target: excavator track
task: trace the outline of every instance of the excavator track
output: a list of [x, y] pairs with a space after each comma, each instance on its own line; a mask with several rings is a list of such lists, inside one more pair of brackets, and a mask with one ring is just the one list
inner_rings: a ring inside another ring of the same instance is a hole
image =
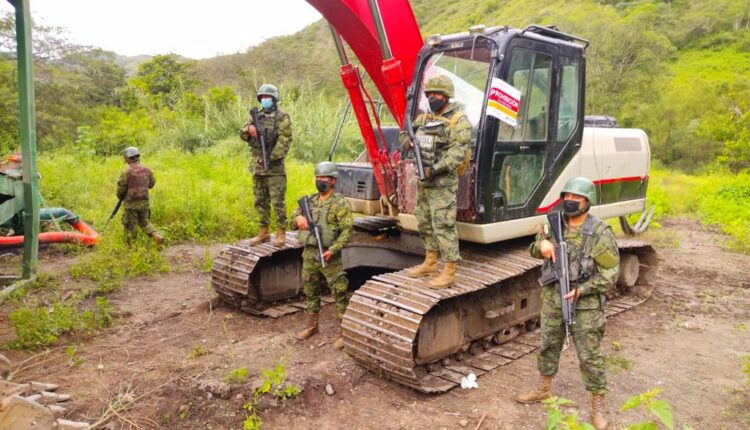
[[[275, 318], [301, 311], [306, 308], [306, 302], [300, 298], [301, 287], [302, 246], [297, 239], [296, 232], [288, 232], [284, 246], [276, 247], [271, 244], [273, 239], [255, 246], [250, 246], [250, 240], [244, 240], [235, 245], [225, 245], [215, 259], [211, 273], [211, 284], [223, 303], [254, 315]], [[329, 296], [322, 299], [323, 305], [333, 302]]]
[[[456, 276], [456, 286], [443, 290], [428, 289], [425, 279], [411, 279], [402, 271], [376, 276], [359, 289], [351, 299], [342, 323], [345, 351], [363, 366], [397, 382], [424, 393], [442, 393], [459, 386], [462, 378], [471, 373], [480, 376], [499, 367], [504, 366], [536, 350], [539, 344], [538, 329], [541, 306], [541, 291], [537, 281], [542, 261], [529, 257], [526, 245], [497, 250], [475, 249], [463, 250]], [[607, 316], [618, 314], [647, 300], [651, 292], [647, 285], [655, 272], [657, 261], [655, 252], [649, 244], [625, 239], [619, 243], [621, 256], [630, 262], [629, 271], [636, 274], [627, 287], [618, 286], [609, 298], [605, 311]]]

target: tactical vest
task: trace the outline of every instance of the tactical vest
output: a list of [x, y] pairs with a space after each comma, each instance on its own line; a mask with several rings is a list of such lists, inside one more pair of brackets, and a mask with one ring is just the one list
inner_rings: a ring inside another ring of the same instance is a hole
[[136, 163], [128, 165], [127, 174], [127, 192], [125, 200], [129, 202], [149, 199], [149, 188], [151, 172], [148, 168], [142, 165]]
[[[601, 227], [606, 225], [602, 221], [590, 214], [581, 227], [580, 234], [582, 236], [580, 245], [578, 247], [577, 258], [570, 258], [569, 276], [571, 283], [580, 284], [584, 283], [593, 277], [597, 273], [598, 268], [592, 256], [593, 247], [595, 241], [592, 240]], [[545, 260], [543, 264], [542, 273], [540, 280], [541, 285], [545, 285], [555, 278], [550, 260]]]
[[[420, 148], [423, 164], [425, 168], [430, 168], [440, 160], [444, 153], [448, 149], [450, 133], [451, 130], [463, 116], [462, 112], [456, 109], [449, 119], [443, 116], [428, 114], [424, 114], [418, 119], [425, 123], [417, 129], [415, 136]], [[465, 154], [464, 160], [457, 170], [458, 176], [463, 175], [469, 163], [471, 156], [471, 150], [469, 144]]]
[[269, 155], [278, 138], [277, 128], [279, 120], [283, 113], [277, 108], [272, 116], [266, 115], [264, 111], [259, 112], [258, 119], [260, 124], [256, 125], [257, 132], [262, 133], [266, 144]]
[[[322, 246], [324, 250], [328, 249], [333, 243], [338, 236], [340, 232], [333, 230], [330, 226], [328, 220], [329, 210], [335, 203], [333, 194], [330, 201], [326, 201], [322, 207], [318, 196], [311, 197], [311, 209], [313, 220], [320, 228], [321, 232], [321, 236]], [[310, 230], [301, 230], [298, 235], [298, 241], [306, 246], [317, 246], [315, 235]]]

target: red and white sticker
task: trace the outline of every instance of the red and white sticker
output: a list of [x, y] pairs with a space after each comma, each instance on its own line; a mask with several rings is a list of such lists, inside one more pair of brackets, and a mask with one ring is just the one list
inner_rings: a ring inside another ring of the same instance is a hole
[[517, 120], [518, 112], [520, 107], [521, 91], [515, 88], [506, 82], [498, 78], [493, 78], [487, 102], [487, 114], [500, 120], [513, 127], [517, 127]]

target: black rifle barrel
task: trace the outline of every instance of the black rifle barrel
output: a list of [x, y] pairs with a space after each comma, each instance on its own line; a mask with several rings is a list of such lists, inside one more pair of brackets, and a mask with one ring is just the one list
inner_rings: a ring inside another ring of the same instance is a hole
[[309, 198], [308, 196], [304, 196], [299, 199], [298, 203], [304, 217], [306, 218], [308, 226], [308, 231], [313, 232], [317, 243], [321, 265], [324, 269], [326, 266], [326, 262], [323, 256], [324, 252], [322, 242], [320, 225], [316, 224], [313, 218], [310, 205]]
[[118, 200], [118, 201], [105, 224], [105, 228], [107, 227], [109, 223], [116, 215], [120, 208], [123, 201], [123, 198], [122, 198]]
[[262, 153], [262, 157], [263, 167], [264, 171], [268, 170], [268, 157], [266, 144], [264, 135], [261, 129], [259, 121], [258, 110], [257, 108], [252, 108], [250, 111], [251, 118], [254, 126], [256, 130], [256, 135], [261, 147]]
[[557, 244], [555, 251], [556, 259], [554, 265], [560, 287], [561, 302], [563, 318], [566, 330], [566, 336], [570, 336], [570, 326], [574, 324], [575, 310], [575, 297], [571, 302], [564, 297], [571, 291], [570, 281], [568, 247], [564, 239], [562, 228], [562, 214], [559, 212], [549, 212], [547, 215], [551, 230]]

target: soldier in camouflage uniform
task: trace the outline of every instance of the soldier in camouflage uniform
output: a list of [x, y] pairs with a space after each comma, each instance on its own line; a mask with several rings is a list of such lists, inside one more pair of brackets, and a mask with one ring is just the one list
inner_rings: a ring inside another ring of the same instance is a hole
[[[276, 215], [278, 230], [272, 244], [278, 247], [283, 246], [285, 242], [285, 229], [287, 222], [287, 216], [285, 203], [286, 185], [286, 176], [284, 160], [292, 144], [292, 127], [289, 115], [278, 108], [279, 94], [276, 86], [265, 84], [260, 87], [257, 98], [261, 105], [258, 117], [259, 125], [253, 124], [251, 120], [241, 131], [241, 138], [248, 143], [251, 151], [251, 158], [249, 169], [253, 174], [253, 189], [255, 201], [255, 207], [259, 217], [259, 234], [251, 239], [251, 245], [255, 246], [270, 239], [269, 228], [271, 216], [269, 207], [273, 206]], [[262, 148], [257, 134], [259, 130], [263, 133], [266, 146], [268, 162], [268, 167], [265, 171], [263, 167]]]
[[[459, 110], [457, 105], [448, 101], [454, 96], [453, 83], [449, 78], [439, 75], [428, 79], [423, 90], [429, 102], [431, 112], [419, 115], [414, 122], [416, 142], [420, 146], [426, 179], [418, 184], [416, 216], [420, 235], [423, 239], [426, 252], [425, 261], [420, 265], [406, 272], [409, 276], [418, 277], [437, 272], [437, 260], [440, 255], [445, 263], [441, 274], [430, 281], [429, 286], [435, 289], [447, 288], [455, 283], [455, 275], [459, 254], [459, 243], [456, 223], [458, 179], [469, 162], [472, 126], [467, 117]], [[414, 143], [410, 140], [406, 132], [402, 132], [400, 137], [403, 152], [413, 148]]]
[[[353, 223], [353, 217], [350, 204], [342, 195], [334, 192], [334, 187], [338, 174], [335, 164], [331, 162], [322, 162], [316, 166], [315, 173], [316, 179], [315, 183], [319, 193], [310, 197], [311, 212], [315, 222], [321, 229], [322, 246], [325, 250], [323, 257], [326, 262], [326, 268], [322, 267], [315, 235], [308, 231], [307, 221], [299, 208], [295, 211], [290, 222], [290, 229], [300, 229], [298, 240], [304, 245], [303, 256], [303, 276], [304, 290], [307, 297], [307, 311], [309, 315], [307, 327], [296, 335], [297, 339], [304, 340], [318, 332], [318, 315], [321, 304], [320, 294], [323, 280], [325, 280], [335, 300], [338, 320], [342, 319], [348, 303], [347, 291], [348, 283], [343, 269], [341, 251], [350, 239]], [[343, 349], [343, 339], [340, 334], [333, 346], [337, 349]]]
[[[585, 178], [577, 177], [569, 180], [561, 192], [564, 216], [563, 235], [568, 247], [570, 267], [571, 292], [566, 296], [568, 300], [575, 301], [575, 317], [571, 332], [579, 360], [582, 377], [586, 389], [592, 393], [592, 424], [599, 430], [606, 428], [608, 423], [605, 412], [606, 377], [603, 357], [600, 346], [606, 326], [606, 318], [604, 313], [605, 295], [616, 284], [619, 274], [619, 252], [613, 232], [607, 224], [587, 213], [591, 203], [596, 201], [596, 189], [594, 183]], [[541, 347], [538, 359], [538, 366], [541, 376], [538, 386], [530, 392], [517, 397], [518, 402], [535, 403], [550, 397], [552, 377], [557, 373], [560, 354], [566, 336], [561, 307], [560, 287], [558, 282], [552, 282], [542, 287], [541, 338]], [[537, 258], [544, 258], [543, 274], [550, 268], [550, 260], [556, 260], [554, 239], [546, 224], [530, 248], [531, 255]]]
[[122, 220], [125, 230], [128, 246], [130, 246], [137, 233], [138, 226], [158, 244], [162, 245], [164, 239], [156, 230], [150, 220], [149, 190], [155, 186], [155, 179], [153, 173], [145, 166], [140, 163], [140, 155], [138, 149], [134, 147], [125, 148], [123, 153], [127, 166], [126, 170], [122, 173], [118, 181], [116, 194], [118, 199], [123, 201], [124, 210]]

